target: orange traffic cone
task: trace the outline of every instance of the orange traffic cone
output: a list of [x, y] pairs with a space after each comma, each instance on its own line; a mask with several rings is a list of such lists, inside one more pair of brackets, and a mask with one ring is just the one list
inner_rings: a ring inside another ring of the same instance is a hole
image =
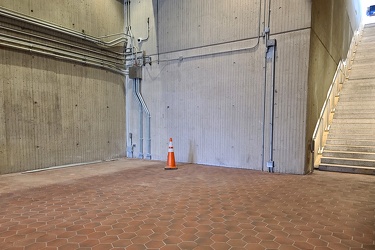
[[172, 138], [170, 138], [169, 143], [168, 155], [167, 162], [167, 166], [163, 169], [168, 170], [174, 170], [179, 169], [176, 166], [173, 147], [172, 140]]

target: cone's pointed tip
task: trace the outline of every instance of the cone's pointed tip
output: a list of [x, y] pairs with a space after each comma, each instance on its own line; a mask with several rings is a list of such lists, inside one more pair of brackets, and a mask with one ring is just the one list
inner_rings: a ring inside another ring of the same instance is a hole
[[169, 141], [172, 142], [172, 138], [170, 138]]

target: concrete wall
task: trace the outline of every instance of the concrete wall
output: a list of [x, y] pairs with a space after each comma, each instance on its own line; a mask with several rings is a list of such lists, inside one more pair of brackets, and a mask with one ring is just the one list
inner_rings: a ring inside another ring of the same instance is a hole
[[[19, 50], [14, 50], [0, 46], [0, 72], [1, 76], [0, 85], [0, 174], [48, 167], [69, 164], [111, 159], [125, 155], [125, 110], [124, 77], [114, 72], [78, 63], [74, 63]], [[71, 1], [23, 0], [19, 1], [5, 0], [0, 0], [0, 6], [94, 36], [99, 36], [123, 32], [123, 4], [117, 0], [106, 1], [94, 0]]]
[[56, 0], [20, 0], [16, 1], [12, 0], [0, 0], [0, 6], [23, 14], [54, 23], [63, 27], [71, 29], [91, 35], [96, 37], [123, 32], [123, 1], [111, 0], [107, 1], [93, 0], [92, 1], [86, 0], [66, 0], [62, 1]]
[[[130, 4], [131, 12], [131, 26], [135, 38], [147, 36], [147, 18], [150, 18], [150, 36], [148, 41], [138, 46], [154, 59], [152, 65], [146, 65], [143, 70], [142, 93], [152, 115], [152, 159], [166, 160], [169, 136], [174, 138], [176, 160], [180, 162], [190, 162], [240, 168], [264, 170], [269, 157], [269, 145], [271, 62], [267, 62], [267, 85], [264, 93], [265, 63], [265, 46], [263, 38], [257, 39], [259, 20], [262, 33], [268, 20], [268, 1], [251, 0], [219, 1], [212, 0], [202, 1], [197, 0], [181, 1], [165, 0], [161, 1], [139, 0]], [[311, 17], [311, 0], [276, 0], [271, 2], [271, 15], [270, 22], [271, 38], [277, 39], [275, 111], [274, 150], [275, 172], [304, 174], [305, 155], [307, 91]], [[127, 82], [128, 132], [133, 133], [133, 143], [139, 146], [138, 106], [132, 94], [132, 82]], [[136, 145], [133, 156], [138, 156], [139, 149]], [[259, 8], [261, 3], [260, 17]]]
[[[265, 42], [263, 37], [257, 38], [259, 28], [262, 33], [268, 22], [268, 11], [270, 7], [270, 39], [277, 39], [275, 100], [274, 157], [276, 172], [301, 174], [309, 171], [309, 142], [329, 85], [339, 60], [345, 57], [353, 32], [359, 27], [360, 13], [358, 1], [288, 0], [183, 1], [163, 0], [139, 0], [130, 2], [132, 32], [135, 38], [134, 44], [152, 58], [153, 62], [143, 68], [142, 94], [151, 112], [152, 158], [158, 160], [166, 160], [168, 137], [174, 137], [176, 161], [198, 163], [231, 167], [264, 170], [269, 157], [269, 138], [271, 83], [271, 61], [265, 62]], [[98, 68], [77, 64], [1, 47], [1, 69], [2, 78], [0, 82], [0, 173], [5, 173], [65, 164], [114, 158], [125, 155], [125, 141], [130, 147], [130, 138], [126, 132], [133, 134], [134, 156], [139, 153], [139, 108], [133, 95], [132, 82], [126, 82], [126, 98], [123, 94], [123, 78], [118, 74]], [[94, 36], [99, 36], [122, 32], [124, 18], [122, 1], [88, 1], [0, 0], [0, 6]], [[147, 18], [151, 21], [149, 39], [139, 45], [135, 40], [139, 37], [147, 38]], [[125, 105], [127, 119], [125, 128]], [[144, 141], [144, 152], [148, 142]]]
[[[361, 2], [356, 0], [348, 0], [344, 1], [336, 0], [314, 0], [312, 3], [312, 18], [311, 43], [309, 69], [308, 107], [307, 126], [307, 143], [310, 143], [314, 129], [331, 83], [338, 64], [341, 59], [345, 60], [354, 32], [358, 30], [360, 26], [362, 18], [362, 9]], [[306, 159], [308, 166], [311, 160], [308, 156]], [[309, 145], [305, 148], [309, 151]]]

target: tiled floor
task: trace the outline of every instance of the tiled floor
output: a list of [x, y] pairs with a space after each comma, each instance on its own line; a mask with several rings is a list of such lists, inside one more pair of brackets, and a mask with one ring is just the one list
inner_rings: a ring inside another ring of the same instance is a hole
[[180, 249], [253, 249], [313, 249], [317, 250], [330, 249], [375, 249], [375, 176], [369, 176], [319, 172], [306, 176], [272, 174], [246, 170], [194, 165], [180, 165], [178, 170], [164, 171], [164, 163], [130, 160], [125, 159], [113, 162], [27, 174], [16, 174], [0, 176], [0, 249], [161, 249], [165, 250]]

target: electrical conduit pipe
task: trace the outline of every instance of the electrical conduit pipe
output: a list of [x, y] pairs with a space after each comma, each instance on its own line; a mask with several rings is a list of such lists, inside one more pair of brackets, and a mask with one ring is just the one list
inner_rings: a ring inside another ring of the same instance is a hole
[[146, 113], [147, 117], [147, 122], [146, 126], [147, 132], [147, 137], [148, 143], [147, 148], [146, 159], [151, 159], [151, 117], [150, 112], [146, 104], [140, 91], [140, 87], [141, 79], [134, 79], [133, 82], [133, 88], [134, 92], [133, 92], [137, 99], [139, 103], [140, 107], [139, 115], [140, 117], [140, 124], [139, 129], [140, 143], [139, 148], [140, 146], [139, 153], [139, 158], [143, 158], [144, 157], [143, 150], [143, 111]]

